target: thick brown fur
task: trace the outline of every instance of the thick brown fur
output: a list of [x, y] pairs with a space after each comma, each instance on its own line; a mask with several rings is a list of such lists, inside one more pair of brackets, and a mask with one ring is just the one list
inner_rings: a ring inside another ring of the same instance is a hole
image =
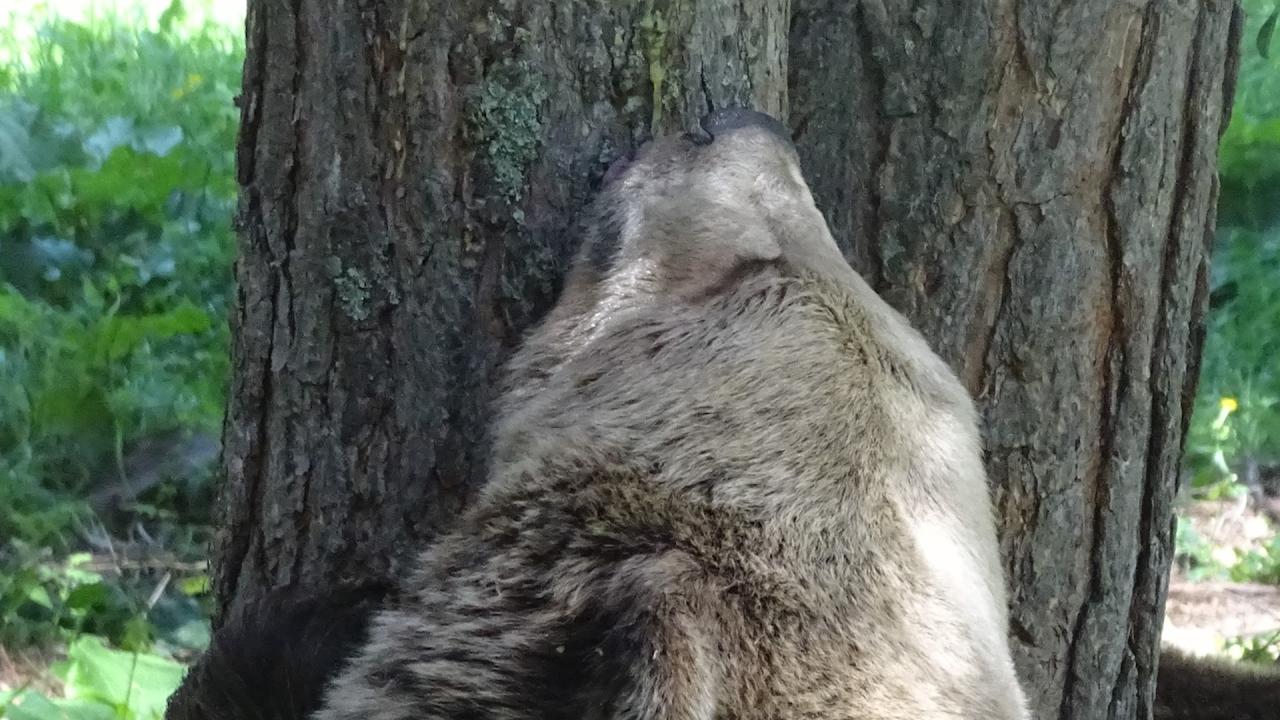
[[1157, 694], [1154, 712], [1155, 720], [1275, 720], [1280, 717], [1280, 668], [1242, 662], [1232, 662], [1222, 659], [1197, 657], [1166, 648], [1160, 655], [1157, 682]]
[[400, 602], [377, 616], [369, 642], [331, 687], [320, 720], [579, 718], [677, 720], [816, 718], [1027, 718], [1006, 640], [1006, 597], [973, 406], [963, 387], [921, 337], [844, 262], [800, 174], [796, 154], [771, 120], [729, 112], [707, 122], [710, 138], [669, 138], [652, 143], [605, 187], [587, 224], [585, 244], [558, 306], [510, 363], [488, 487], [457, 528], [426, 551]]

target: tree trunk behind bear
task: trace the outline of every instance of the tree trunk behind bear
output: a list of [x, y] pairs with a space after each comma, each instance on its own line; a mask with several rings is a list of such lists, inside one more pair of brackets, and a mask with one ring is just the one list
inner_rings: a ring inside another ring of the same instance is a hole
[[320, 587], [399, 572], [402, 560], [448, 525], [476, 490], [484, 473], [484, 431], [496, 366], [553, 300], [572, 250], [572, 225], [609, 161], [649, 133], [675, 129], [714, 106], [749, 104], [785, 115], [787, 3], [778, 0], [618, 3], [605, 0], [562, 2], [259, 0], [250, 3], [238, 163], [241, 194], [232, 384], [224, 435], [225, 477], [214, 558], [215, 588], [221, 612], [262, 595], [270, 587], [299, 583]]
[[1207, 264], [1217, 193], [1217, 145], [1230, 105], [1242, 11], [1229, 1], [1047, 4], [796, 0], [790, 47], [790, 117], [817, 199], [858, 270], [923, 332], [960, 375], [979, 404], [1011, 591], [1013, 651], [1036, 718], [1149, 718], [1173, 538], [1172, 505], [1183, 438], [1192, 409], [1206, 300]]
[[648, 134], [688, 127], [709, 108], [743, 103], [790, 118], [814, 192], [856, 268], [918, 325], [963, 377], [984, 412], [989, 459], [1013, 590], [1015, 652], [1038, 718], [1148, 717], [1171, 541], [1170, 507], [1198, 358], [1207, 245], [1216, 190], [1216, 141], [1229, 100], [1239, 12], [1231, 2], [1118, 4], [1089, 0], [1053, 10], [1001, 2], [968, 3], [792, 0], [500, 1], [250, 0], [239, 159], [242, 190], [233, 379], [224, 436], [225, 471], [213, 565], [220, 614], [286, 584], [324, 588], [403, 573], [406, 559], [456, 518], [484, 477], [485, 428], [496, 369], [523, 332], [553, 301], [572, 249], [573, 223], [609, 161]]

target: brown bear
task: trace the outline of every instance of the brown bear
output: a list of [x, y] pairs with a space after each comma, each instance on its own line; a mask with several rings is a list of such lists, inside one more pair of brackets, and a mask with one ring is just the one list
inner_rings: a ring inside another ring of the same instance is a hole
[[374, 619], [369, 640], [331, 685], [318, 720], [633, 718], [676, 720], [815, 718], [947, 718], [1020, 719], [1028, 716], [1007, 643], [1006, 594], [972, 401], [953, 373], [908, 323], [875, 294], [842, 257], [801, 175], [797, 154], [778, 121], [750, 110], [728, 110], [708, 117], [701, 132], [653, 141], [610, 177], [585, 221], [584, 242], [559, 303], [511, 361], [495, 431], [489, 484], [456, 528], [427, 550], [398, 600]]

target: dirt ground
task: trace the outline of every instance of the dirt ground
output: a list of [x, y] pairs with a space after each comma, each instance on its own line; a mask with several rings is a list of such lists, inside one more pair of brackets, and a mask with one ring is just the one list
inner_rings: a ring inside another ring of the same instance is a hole
[[[27, 688], [38, 690], [48, 695], [61, 695], [60, 684], [48, 668], [57, 658], [54, 653], [35, 650], [9, 651], [0, 646], [0, 691]], [[3, 705], [0, 703], [0, 717], [3, 717]]]
[[[1192, 582], [1187, 579], [1187, 569], [1176, 562], [1172, 572], [1163, 633], [1164, 642], [1185, 651], [1197, 654], [1223, 654], [1222, 644], [1225, 639], [1280, 633], [1280, 587], [1253, 583], [1211, 582]], [[1260, 548], [1275, 532], [1266, 519], [1243, 501], [1196, 501], [1181, 508], [1181, 513], [1203, 537], [1215, 546], [1243, 551]]]

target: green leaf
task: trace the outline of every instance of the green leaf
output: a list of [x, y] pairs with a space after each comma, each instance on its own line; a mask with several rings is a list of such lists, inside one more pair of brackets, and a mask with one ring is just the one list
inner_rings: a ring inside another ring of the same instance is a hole
[[15, 327], [25, 327], [29, 321], [36, 316], [36, 311], [31, 302], [18, 293], [4, 287], [0, 286], [0, 329], [9, 324]]
[[54, 605], [52, 598], [45, 587], [37, 584], [33, 584], [27, 590], [26, 599], [42, 607], [49, 609], [53, 609]]
[[126, 621], [120, 643], [121, 647], [127, 650], [141, 652], [149, 648], [153, 641], [153, 633], [152, 628], [145, 615], [135, 615]]
[[0, 717], [16, 720], [49, 720], [63, 716], [60, 708], [49, 699], [37, 692], [29, 690], [13, 693], [0, 708]]
[[181, 579], [178, 584], [179, 591], [189, 596], [197, 596], [207, 594], [210, 590], [210, 580], [206, 572]]
[[1264, 58], [1269, 58], [1269, 54], [1270, 46], [1276, 26], [1277, 18], [1280, 17], [1280, 5], [1274, 6], [1271, 13], [1263, 23], [1259, 31], [1257, 38], [1257, 47], [1260, 55]]
[[179, 335], [198, 333], [210, 328], [210, 319], [206, 313], [188, 302], [183, 303], [167, 312], [140, 316], [115, 315], [104, 318], [98, 329], [96, 347], [104, 350], [107, 359], [114, 361], [124, 357], [136, 349], [145, 341], [165, 339]]
[[65, 604], [69, 609], [78, 610], [86, 610], [106, 603], [109, 597], [108, 588], [102, 583], [91, 584], [78, 586], [67, 595]]
[[201, 168], [188, 166], [182, 152], [171, 152], [162, 157], [151, 153], [137, 151], [127, 145], [113, 148], [99, 169], [77, 169], [72, 171], [71, 176], [77, 209], [82, 218], [95, 223], [102, 221], [111, 212], [130, 209], [155, 223], [165, 216], [165, 202], [174, 191], [191, 187], [198, 179]]
[[172, 0], [160, 17], [158, 24], [162, 31], [167, 32], [171, 30], [179, 22], [184, 18], [186, 14], [184, 5], [181, 0]]
[[113, 707], [99, 703], [79, 700], [51, 699], [34, 690], [26, 690], [17, 692], [0, 693], [0, 717], [12, 720], [121, 720]]
[[82, 636], [73, 643], [68, 651], [69, 664], [66, 676], [68, 693], [71, 697], [100, 703], [125, 710], [130, 716], [139, 720], [155, 720], [163, 716], [166, 700], [179, 685], [185, 672], [183, 665], [157, 655], [128, 652], [108, 648], [101, 639], [93, 636]]

